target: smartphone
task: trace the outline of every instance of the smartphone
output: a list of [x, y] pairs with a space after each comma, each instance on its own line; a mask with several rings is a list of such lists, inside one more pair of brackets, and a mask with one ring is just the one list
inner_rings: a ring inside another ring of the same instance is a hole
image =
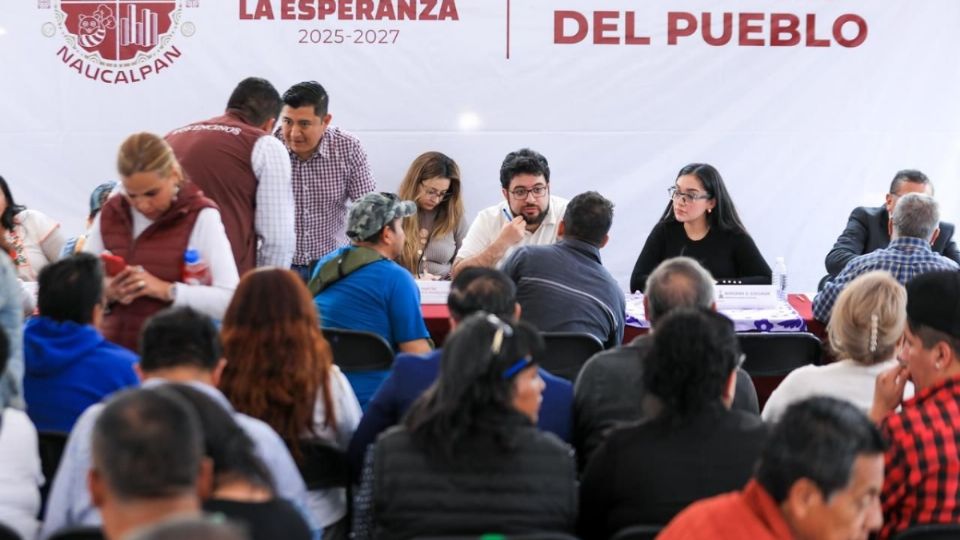
[[107, 252], [99, 254], [103, 262], [107, 276], [112, 277], [118, 274], [126, 268], [127, 264], [125, 260], [121, 257]]

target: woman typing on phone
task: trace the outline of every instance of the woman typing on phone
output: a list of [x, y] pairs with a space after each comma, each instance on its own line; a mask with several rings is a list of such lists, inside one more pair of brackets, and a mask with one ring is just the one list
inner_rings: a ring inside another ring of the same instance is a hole
[[[110, 279], [105, 292], [111, 307], [103, 322], [103, 333], [109, 340], [136, 351], [139, 331], [145, 320], [158, 311], [172, 305], [189, 306], [216, 319], [222, 318], [239, 278], [217, 206], [186, 178], [171, 149], [163, 139], [150, 133], [138, 133], [127, 138], [119, 149], [117, 163], [121, 181], [121, 196], [109, 198], [93, 225], [84, 250], [98, 254], [110, 252], [103, 256], [107, 273], [117, 271]], [[195, 251], [200, 261], [184, 265], [187, 250]], [[185, 284], [185, 273], [189, 275], [197, 284]], [[196, 268], [207, 268], [197, 280]]]

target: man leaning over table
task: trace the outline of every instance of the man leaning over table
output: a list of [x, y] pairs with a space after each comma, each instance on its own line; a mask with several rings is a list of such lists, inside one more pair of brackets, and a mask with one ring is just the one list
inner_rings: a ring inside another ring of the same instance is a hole
[[481, 210], [471, 225], [458, 253], [452, 271], [454, 276], [465, 267], [475, 266], [496, 267], [519, 245], [547, 245], [557, 242], [558, 228], [568, 201], [560, 197], [550, 195], [550, 169], [546, 158], [538, 152], [526, 148], [508, 154], [501, 165], [500, 180], [504, 202]]
[[[925, 174], [918, 170], [906, 169], [897, 172], [885, 197], [885, 205], [878, 207], [857, 207], [852, 211], [846, 227], [825, 259], [825, 264], [829, 279], [833, 278], [841, 272], [849, 261], [858, 256], [887, 247], [891, 240], [889, 229], [890, 217], [899, 198], [909, 193], [921, 193], [934, 196], [934, 187]], [[932, 245], [933, 251], [960, 263], [960, 254], [953, 239], [954, 225], [942, 221], [939, 226], [940, 232]]]
[[355, 201], [365, 194], [376, 190], [376, 185], [368, 164], [366, 153], [356, 137], [336, 127], [330, 127], [329, 96], [323, 87], [315, 81], [305, 81], [291, 86], [282, 96], [283, 104], [280, 117], [281, 126], [276, 135], [285, 143], [291, 161], [294, 204], [296, 244], [291, 268], [307, 281], [312, 274], [317, 260], [347, 241], [342, 235], [349, 200]]
[[898, 282], [905, 285], [916, 276], [932, 271], [960, 269], [956, 262], [933, 251], [931, 247], [939, 236], [939, 206], [931, 196], [918, 193], [909, 193], [899, 198], [894, 209], [892, 218], [888, 223], [891, 240], [889, 246], [852, 259], [838, 276], [827, 283], [813, 301], [813, 314], [818, 321], [827, 322], [834, 304], [840, 292], [847, 284], [860, 275], [873, 270], [882, 270], [890, 272]]
[[[574, 441], [580, 463], [585, 464], [591, 454], [603, 441], [610, 430], [618, 426], [643, 420], [645, 416], [643, 405], [644, 396], [643, 365], [652, 345], [652, 334], [640, 335], [627, 345], [598, 353], [589, 359], [583, 368], [575, 384], [574, 419]], [[658, 322], [670, 311], [683, 307], [701, 307], [716, 310], [714, 280], [710, 273], [694, 259], [686, 257], [676, 257], [662, 261], [647, 278], [644, 300], [644, 309], [653, 333]], [[736, 386], [732, 408], [752, 413], [759, 423], [759, 407], [755, 388], [748, 374], [738, 367]]]

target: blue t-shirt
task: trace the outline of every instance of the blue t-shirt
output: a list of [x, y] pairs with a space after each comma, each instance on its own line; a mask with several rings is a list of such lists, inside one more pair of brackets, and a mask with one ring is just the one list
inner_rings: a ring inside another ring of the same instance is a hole
[[[369, 331], [381, 336], [396, 349], [399, 343], [430, 338], [422, 315], [419, 290], [411, 274], [393, 261], [384, 259], [362, 267], [330, 285], [314, 298], [323, 327]], [[314, 272], [315, 276], [325, 263], [352, 247], [342, 247], [330, 253], [319, 261]]]

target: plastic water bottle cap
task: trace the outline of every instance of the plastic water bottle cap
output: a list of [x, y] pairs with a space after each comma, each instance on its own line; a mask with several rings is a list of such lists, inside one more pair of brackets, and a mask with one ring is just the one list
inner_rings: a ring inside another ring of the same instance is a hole
[[200, 255], [198, 250], [192, 248], [186, 250], [184, 254], [184, 262], [188, 264], [194, 264], [200, 262]]

